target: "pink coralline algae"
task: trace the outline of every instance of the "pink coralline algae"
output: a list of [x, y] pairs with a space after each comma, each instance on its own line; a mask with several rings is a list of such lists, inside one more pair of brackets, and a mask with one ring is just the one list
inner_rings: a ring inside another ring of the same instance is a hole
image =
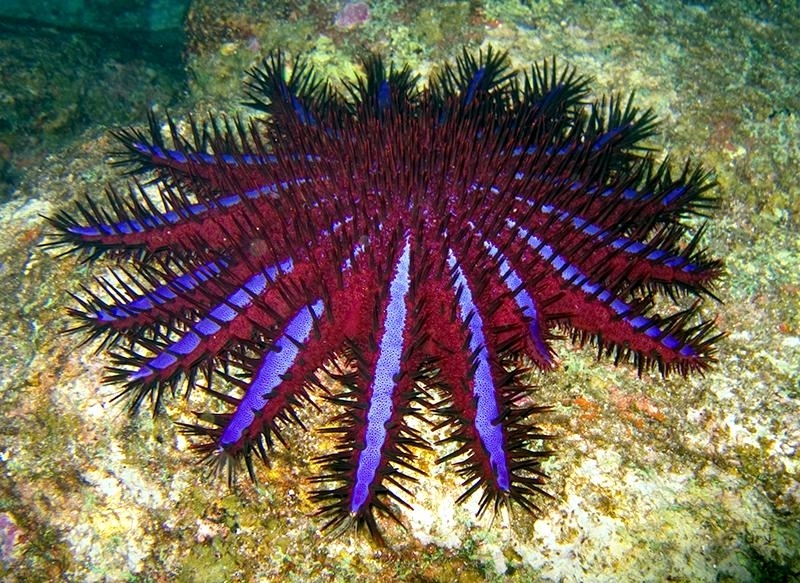
[[0, 564], [8, 564], [14, 559], [14, 552], [21, 538], [22, 532], [11, 515], [3, 512], [0, 516]]
[[359, 1], [360, 2], [349, 2], [345, 4], [335, 16], [334, 23], [336, 27], [347, 29], [356, 27], [368, 21], [370, 16], [368, 3]]

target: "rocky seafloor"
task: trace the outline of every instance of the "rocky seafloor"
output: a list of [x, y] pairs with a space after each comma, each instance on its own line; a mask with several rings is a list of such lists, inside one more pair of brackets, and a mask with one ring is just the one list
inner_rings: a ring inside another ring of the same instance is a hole
[[[326, 538], [308, 498], [311, 459], [329, 442], [318, 432], [326, 413], [305, 412], [311, 430], [289, 429], [290, 450], [275, 448], [270, 467], [259, 469], [260, 487], [242, 483], [236, 491], [205, 474], [172, 422], [190, 411], [180, 399], [170, 400], [167, 416], [128, 418], [121, 406], [109, 402], [115, 390], [101, 385], [105, 357], [60, 331], [68, 326], [69, 294], [103, 270], [38, 247], [49, 227], [42, 218], [123, 178], [106, 163], [115, 118], [104, 110], [94, 121], [84, 99], [99, 89], [75, 90], [67, 84], [86, 78], [82, 54], [37, 49], [33, 66], [0, 92], [5, 108], [0, 126], [0, 160], [10, 170], [0, 212], [0, 576], [7, 581], [333, 581], [796, 581], [800, 579], [800, 186], [800, 13], [788, 3], [727, 3], [723, 6], [653, 2], [626, 4], [600, 0], [584, 2], [365, 2], [369, 11], [344, 14], [347, 2], [230, 2], [194, 2], [186, 20], [185, 76], [165, 80], [160, 69], [122, 60], [100, 65], [105, 86], [128, 111], [115, 123], [129, 123], [131, 102], [141, 90], [141, 121], [156, 102], [179, 117], [190, 111], [240, 111], [242, 73], [274, 46], [307, 53], [320, 70], [335, 77], [351, 74], [363, 49], [379, 52], [426, 74], [439, 61], [454, 57], [463, 45], [503, 47], [518, 68], [554, 55], [592, 77], [595, 92], [635, 92], [638, 105], [653, 108], [664, 124], [657, 143], [677, 161], [689, 157], [716, 171], [720, 204], [705, 238], [712, 254], [725, 260], [727, 270], [706, 310], [729, 335], [718, 343], [718, 363], [703, 376], [662, 378], [596, 360], [592, 351], [560, 343], [561, 368], [533, 378], [541, 400], [555, 405], [546, 428], [559, 436], [557, 456], [546, 464], [555, 501], [542, 500], [543, 515], [536, 520], [522, 513], [475, 519], [477, 500], [455, 506], [460, 489], [455, 473], [425, 457], [420, 463], [430, 476], [414, 486], [413, 510], [400, 512], [408, 531], [384, 522], [390, 547], [379, 549], [361, 537]], [[37, 103], [42, 121], [36, 125], [13, 108], [44, 88], [77, 103], [77, 115], [57, 97]], [[21, 62], [25, 44], [0, 45], [0, 65]], [[77, 72], [60, 71], [61, 86], [53, 90], [42, 77], [60, 62]], [[127, 73], [142, 73], [141, 88]], [[54, 129], [46, 121], [65, 119]]]

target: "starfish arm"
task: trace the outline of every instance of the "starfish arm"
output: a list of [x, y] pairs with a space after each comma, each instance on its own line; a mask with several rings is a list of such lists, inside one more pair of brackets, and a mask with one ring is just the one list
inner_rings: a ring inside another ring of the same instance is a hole
[[223, 414], [197, 413], [198, 418], [207, 423], [183, 424], [185, 433], [204, 436], [205, 442], [196, 444], [195, 450], [205, 455], [209, 461], [214, 463], [216, 471], [227, 470], [229, 484], [234, 481], [238, 461], [243, 459], [251, 479], [256, 480], [252, 457], [254, 453], [266, 462], [267, 456], [265, 446], [272, 447], [274, 437], [286, 445], [280, 433], [282, 424], [293, 422], [302, 424], [295, 410], [310, 399], [308, 392], [310, 386], [322, 386], [315, 373], [322, 368], [331, 350], [332, 335], [323, 318], [325, 309], [323, 300], [319, 299], [301, 307], [286, 323], [258, 360], [244, 359], [237, 364], [251, 371], [250, 381], [246, 383], [227, 377], [243, 389], [243, 396], [238, 398], [206, 388], [209, 394], [234, 407], [232, 412]]
[[192, 202], [180, 186], [159, 186], [160, 204], [140, 185], [135, 184], [125, 196], [111, 189], [107, 191], [108, 206], [111, 210], [102, 209], [90, 201], [85, 206], [78, 204], [76, 214], [62, 213], [50, 220], [59, 231], [51, 245], [68, 245], [77, 249], [87, 249], [93, 257], [112, 251], [130, 251], [145, 250], [151, 253], [167, 249], [181, 253], [212, 248], [217, 249], [232, 245], [239, 234], [250, 226], [248, 215], [255, 207], [261, 217], [259, 229], [263, 237], [275, 237], [282, 232], [285, 224], [278, 209], [269, 202], [272, 190], [266, 187], [203, 202]]
[[[268, 340], [313, 290], [318, 289], [319, 273], [308, 264], [294, 266], [287, 264], [282, 267], [252, 272], [239, 271], [235, 287], [229, 281], [219, 297], [208, 285], [202, 288], [207, 297], [215, 298], [208, 309], [201, 311], [191, 320], [183, 318], [180, 326], [168, 327], [152, 338], [138, 332], [133, 347], [118, 350], [115, 356], [115, 366], [109, 368], [108, 380], [123, 384], [123, 394], [132, 395], [130, 408], [136, 410], [148, 395], [154, 399], [154, 407], [158, 407], [165, 386], [174, 386], [182, 376], [193, 378], [200, 369], [209, 373], [214, 368], [209, 364], [242, 344], [264, 335]], [[165, 310], [164, 304], [153, 307], [159, 310]]]
[[[320, 458], [324, 473], [315, 482], [338, 482], [340, 486], [315, 492], [313, 498], [321, 503], [320, 514], [328, 517], [328, 526], [335, 529], [354, 523], [357, 529], [365, 528], [376, 538], [380, 539], [375, 518], [375, 511], [396, 519], [386, 499], [390, 498], [404, 505], [409, 506], [391, 486], [406, 494], [411, 494], [402, 482], [413, 478], [406, 471], [418, 471], [413, 464], [415, 449], [428, 447], [420, 435], [407, 424], [406, 417], [419, 415], [414, 405], [422, 399], [421, 384], [430, 374], [419, 348], [424, 339], [416, 337], [423, 327], [417, 317], [421, 310], [412, 287], [412, 246], [408, 238], [398, 244], [396, 236], [383, 254], [390, 262], [392, 274], [385, 288], [379, 288], [374, 296], [370, 326], [351, 338], [348, 351], [356, 373], [340, 376], [349, 389], [331, 400], [347, 409], [334, 420], [337, 424], [328, 431], [341, 435], [336, 451]], [[380, 266], [373, 260], [373, 268], [366, 271], [377, 283]]]
[[[194, 309], [210, 309], [213, 295], [209, 292], [220, 282], [213, 282], [226, 272], [227, 262], [220, 259], [195, 266], [191, 266], [162, 263], [158, 268], [141, 269], [137, 276], [122, 268], [111, 273], [114, 279], [96, 278], [96, 284], [104, 293], [98, 293], [84, 285], [84, 298], [76, 298], [80, 308], [72, 308], [70, 312], [80, 323], [70, 330], [86, 330], [93, 337], [100, 337], [104, 334], [115, 336], [143, 329], [158, 329], [167, 322], [170, 328]], [[107, 347], [115, 342], [106, 342]]]
[[[459, 472], [464, 478], [465, 491], [458, 501], [463, 501], [477, 491], [482, 492], [479, 508], [480, 513], [495, 505], [511, 500], [519, 501], [523, 507], [533, 510], [535, 506], [528, 499], [533, 485], [540, 490], [545, 478], [534, 453], [527, 448], [532, 440], [547, 438], [525, 420], [542, 409], [523, 409], [515, 403], [527, 391], [520, 379], [520, 369], [505, 366], [496, 346], [496, 335], [490, 331], [492, 319], [500, 313], [475, 298], [476, 283], [485, 279], [474, 269], [468, 269], [455, 252], [449, 251], [447, 263], [449, 277], [431, 281], [427, 286], [430, 307], [431, 335], [429, 345], [435, 354], [446, 396], [435, 408], [446, 419], [438, 426], [451, 428], [446, 441], [456, 443], [456, 448], [439, 461], [458, 459]], [[512, 415], [519, 423], [513, 428], [502, 424], [501, 419]], [[441, 301], [450, 295], [456, 303], [453, 310], [443, 310], [440, 306], [452, 304], [451, 300]]]
[[617, 361], [629, 354], [641, 369], [654, 364], [665, 374], [674, 368], [685, 373], [693, 370], [705, 368], [713, 355], [709, 348], [714, 339], [709, 335], [711, 327], [707, 322], [690, 328], [688, 324], [694, 314], [692, 309], [677, 314], [669, 319], [646, 314], [647, 302], [637, 304], [619, 297], [610, 289], [588, 275], [565, 255], [560, 253], [542, 237], [515, 224], [517, 236], [527, 247], [528, 272], [539, 272], [543, 290], [549, 289], [552, 296], [560, 296], [550, 308], [563, 315], [568, 326], [578, 330], [577, 336], [582, 341], [593, 338], [608, 352], [616, 351]]
[[618, 225], [602, 226], [602, 217], [593, 217], [569, 212], [553, 205], [537, 205], [526, 201], [517, 203], [504, 220], [506, 231], [512, 231], [522, 224], [528, 232], [537, 231], [542, 239], [550, 240], [555, 250], [570, 257], [571, 261], [588, 273], [593, 273], [600, 279], [616, 283], [627, 282], [629, 287], [657, 284], [666, 289], [685, 289], [699, 294], [719, 275], [720, 263], [707, 258], [703, 250], [697, 250], [698, 241], [702, 236], [702, 228], [684, 247], [678, 244], [686, 229], [679, 225], [662, 226], [655, 231], [640, 233], [641, 239], [627, 234]]

